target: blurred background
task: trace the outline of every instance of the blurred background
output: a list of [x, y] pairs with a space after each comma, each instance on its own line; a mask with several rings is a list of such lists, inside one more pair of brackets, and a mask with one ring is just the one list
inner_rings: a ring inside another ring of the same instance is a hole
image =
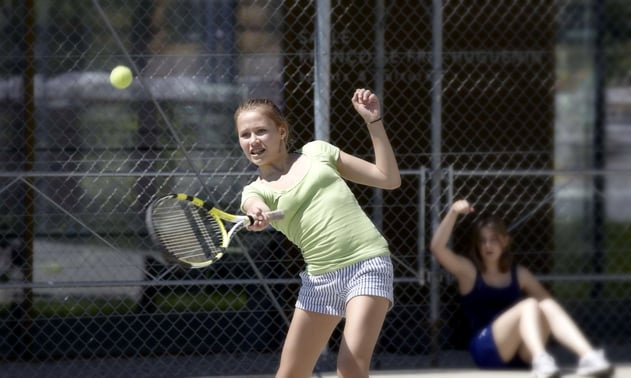
[[[238, 212], [241, 187], [257, 175], [239, 150], [232, 117], [238, 102], [249, 97], [268, 97], [277, 102], [290, 121], [295, 148], [314, 138], [328, 140], [346, 151], [371, 160], [371, 140], [349, 101], [356, 87], [372, 88], [382, 99], [385, 123], [403, 173], [403, 187], [389, 192], [351, 185], [361, 204], [388, 239], [394, 258], [396, 303], [388, 315], [373, 359], [373, 369], [473, 366], [466, 350], [467, 330], [459, 310], [455, 282], [429, 257], [430, 234], [453, 199], [468, 198], [478, 212], [458, 223], [452, 246], [462, 252], [471, 221], [487, 213], [501, 213], [512, 228], [516, 258], [540, 277], [596, 345], [605, 347], [611, 360], [628, 363], [631, 349], [631, 118], [631, 3], [623, 0], [327, 1], [217, 0], [0, 0], [0, 369], [0, 377], [82, 376], [155, 377], [274, 373], [299, 285], [298, 274], [304, 266], [298, 250], [275, 231], [240, 234], [223, 261], [205, 269], [187, 270], [166, 262], [149, 238], [144, 223], [145, 208], [154, 198], [176, 190], [204, 198], [231, 212]], [[119, 64], [131, 67], [135, 77], [130, 87], [120, 91], [109, 84], [109, 71]], [[337, 331], [318, 364], [318, 370], [333, 370], [340, 335]], [[557, 352], [562, 362], [575, 363], [574, 357]]]

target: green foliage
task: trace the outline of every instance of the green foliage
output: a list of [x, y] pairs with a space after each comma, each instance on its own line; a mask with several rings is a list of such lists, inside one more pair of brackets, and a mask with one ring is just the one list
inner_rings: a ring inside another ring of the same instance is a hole
[[[555, 224], [555, 232], [556, 246], [554, 254], [554, 269], [553, 274], [568, 275], [589, 275], [594, 274], [593, 262], [594, 252], [591, 233], [587, 232], [585, 224], [579, 222], [571, 223]], [[631, 238], [631, 224], [610, 222], [605, 225], [605, 242], [603, 254], [604, 274], [613, 275], [628, 275], [631, 271], [631, 266], [628, 262], [631, 247], [628, 242]], [[598, 282], [577, 279], [569, 281], [556, 281], [551, 284], [554, 295], [574, 300], [588, 300], [593, 294], [594, 285]], [[631, 281], [614, 281], [602, 283], [603, 289], [601, 293], [605, 298], [618, 299], [627, 298], [631, 290]]]
[[211, 294], [200, 291], [196, 293], [179, 294], [171, 292], [167, 294], [159, 296], [156, 301], [159, 312], [194, 312], [217, 311], [233, 311], [242, 309], [246, 306], [247, 296], [244, 292], [237, 293], [231, 292], [215, 292]]
[[134, 309], [136, 303], [130, 298], [111, 298], [68, 297], [64, 298], [46, 299], [35, 300], [33, 310], [35, 316], [48, 317], [71, 317], [109, 315], [122, 315], [127, 313]]
[[[32, 311], [32, 317], [54, 317], [111, 316], [133, 314], [137, 309], [137, 304], [132, 298], [116, 297], [107, 298], [91, 297], [49, 297], [35, 299]], [[244, 290], [237, 290], [226, 292], [217, 291], [210, 294], [202, 290], [182, 293], [172, 292], [160, 294], [154, 299], [156, 304], [156, 313], [188, 312], [239, 311], [245, 308], [248, 297]], [[10, 316], [10, 304], [0, 304], [0, 318]]]

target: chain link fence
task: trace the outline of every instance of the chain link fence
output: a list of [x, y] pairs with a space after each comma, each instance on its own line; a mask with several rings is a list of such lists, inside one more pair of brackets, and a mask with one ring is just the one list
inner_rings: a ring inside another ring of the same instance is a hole
[[[388, 314], [373, 361], [374, 370], [472, 365], [465, 348], [466, 337], [453, 280], [434, 263], [427, 248], [432, 231], [453, 199], [466, 198], [474, 203], [478, 212], [457, 225], [453, 244], [459, 250], [472, 220], [487, 212], [504, 214], [514, 234], [516, 256], [547, 284], [595, 344], [605, 346], [613, 361], [629, 361], [631, 298], [631, 152], [631, 109], [628, 2], [579, 0], [375, 1], [141, 0], [0, 0], [0, 195], [0, 377], [112, 376], [157, 377], [274, 373], [296, 295], [302, 263], [299, 251], [276, 232], [242, 233], [222, 261], [206, 269], [188, 270], [167, 263], [150, 242], [144, 224], [144, 212], [150, 200], [169, 192], [184, 192], [208, 199], [225, 209], [237, 212], [240, 188], [256, 176], [238, 148], [232, 116], [238, 103], [249, 96], [275, 99], [291, 121], [295, 147], [314, 138], [325, 138], [349, 152], [371, 158], [370, 140], [349, 100], [356, 86], [372, 88], [382, 97], [385, 122], [403, 173], [403, 187], [392, 192], [351, 185], [361, 204], [390, 241], [395, 267], [395, 306]], [[130, 87], [120, 91], [109, 85], [109, 71], [119, 63], [131, 67], [136, 76]], [[340, 334], [336, 332], [318, 365], [319, 370], [333, 370]]]

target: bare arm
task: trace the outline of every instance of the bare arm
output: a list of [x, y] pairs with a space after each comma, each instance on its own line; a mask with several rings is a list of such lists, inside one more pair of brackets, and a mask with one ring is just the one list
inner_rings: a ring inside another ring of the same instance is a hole
[[526, 268], [519, 265], [517, 273], [519, 282], [522, 290], [530, 297], [536, 298], [538, 300], [542, 300], [551, 297], [551, 295], [548, 291], [534, 275]]
[[474, 280], [476, 272], [475, 267], [471, 261], [466, 258], [455, 253], [449, 248], [448, 243], [452, 233], [456, 220], [460, 214], [467, 214], [474, 211], [468, 201], [464, 200], [459, 200], [453, 204], [435, 231], [431, 241], [430, 250], [439, 263], [449, 272], [456, 276], [462, 288], [464, 281]]
[[401, 178], [396, 158], [382, 121], [379, 100], [375, 94], [368, 90], [358, 88], [353, 95], [352, 102], [355, 109], [366, 123], [372, 142], [376, 161], [372, 163], [341, 151], [338, 163], [338, 168], [342, 177], [352, 182], [384, 189], [397, 189], [401, 184]]
[[247, 227], [248, 230], [253, 231], [261, 231], [265, 229], [269, 226], [270, 222], [269, 217], [265, 213], [270, 211], [269, 207], [267, 206], [261, 198], [257, 197], [249, 197], [243, 205], [243, 209], [246, 214], [253, 216], [255, 220], [254, 223]]

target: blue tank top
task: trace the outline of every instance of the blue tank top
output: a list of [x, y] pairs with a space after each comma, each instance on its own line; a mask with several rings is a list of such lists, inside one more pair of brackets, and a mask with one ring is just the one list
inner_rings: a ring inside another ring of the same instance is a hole
[[476, 275], [476, 280], [473, 289], [468, 293], [461, 297], [461, 304], [464, 312], [469, 321], [470, 328], [472, 335], [476, 335], [480, 330], [490, 324], [497, 316], [522, 299], [523, 295], [519, 285], [515, 265], [511, 270], [511, 280], [509, 285], [505, 287], [495, 287], [487, 285], [482, 278], [482, 274], [478, 271]]

